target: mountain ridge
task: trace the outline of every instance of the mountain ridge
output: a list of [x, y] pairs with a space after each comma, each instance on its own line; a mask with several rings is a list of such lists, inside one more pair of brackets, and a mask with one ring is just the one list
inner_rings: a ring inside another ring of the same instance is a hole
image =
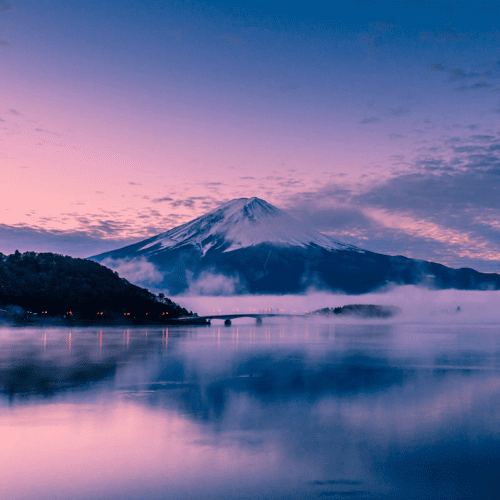
[[[155, 266], [162, 273], [163, 279], [155, 286], [167, 289], [169, 294], [175, 295], [189, 292], [193, 284], [201, 280], [208, 285], [221, 281], [221, 276], [232, 282], [232, 289], [224, 288], [225, 293], [302, 293], [311, 288], [353, 293], [369, 292], [391, 284], [418, 284], [433, 288], [484, 289], [500, 289], [500, 275], [481, 273], [471, 269], [452, 269], [437, 263], [404, 257], [379, 254], [344, 243], [307, 227], [281, 210], [257, 197], [232, 200], [192, 221], [132, 245], [89, 258], [112, 267], [121, 261], [144, 261]], [[223, 294], [207, 286], [212, 294]]]

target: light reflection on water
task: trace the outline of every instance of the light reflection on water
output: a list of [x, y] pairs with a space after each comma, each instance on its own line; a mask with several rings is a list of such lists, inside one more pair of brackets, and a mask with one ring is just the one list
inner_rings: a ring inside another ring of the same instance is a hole
[[500, 480], [500, 325], [365, 324], [301, 323], [286, 321], [257, 326], [250, 324], [189, 328], [38, 328], [0, 329], [0, 498], [125, 498], [243, 498], [247, 499], [314, 498], [498, 498]]

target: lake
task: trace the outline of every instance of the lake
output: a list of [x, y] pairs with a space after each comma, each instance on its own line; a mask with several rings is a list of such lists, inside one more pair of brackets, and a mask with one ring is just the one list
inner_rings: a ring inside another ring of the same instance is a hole
[[431, 323], [404, 322], [275, 319], [256, 326], [250, 319], [227, 327], [215, 322], [209, 327], [137, 328], [0, 328], [0, 497], [11, 499], [316, 499], [320, 498], [417, 499], [498, 498], [500, 489], [500, 324]]

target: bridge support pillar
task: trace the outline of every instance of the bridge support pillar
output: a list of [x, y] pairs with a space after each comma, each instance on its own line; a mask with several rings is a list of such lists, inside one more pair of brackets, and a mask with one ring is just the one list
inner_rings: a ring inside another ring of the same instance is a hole
[[226, 319], [224, 322], [224, 325], [227, 326], [231, 326], [231, 321], [230, 319]]
[[260, 317], [256, 317], [256, 323], [257, 325], [261, 325], [262, 323], [262, 318]]

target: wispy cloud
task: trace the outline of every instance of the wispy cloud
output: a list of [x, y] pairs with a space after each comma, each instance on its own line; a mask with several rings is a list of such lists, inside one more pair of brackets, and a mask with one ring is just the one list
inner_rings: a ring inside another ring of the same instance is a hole
[[285, 85], [275, 86], [270, 84], [266, 84], [266, 89], [279, 91], [280, 93], [284, 93], [297, 90], [299, 89], [299, 86], [295, 85]]
[[287, 87], [285, 86], [283, 86], [279, 88], [279, 91], [283, 93], [299, 89], [299, 86], [293, 85]]
[[380, 48], [382, 43], [382, 39], [379, 35], [375, 35], [368, 33], [363, 33], [358, 35], [358, 42], [363, 48], [368, 59], [375, 59], [379, 56], [380, 52]]
[[435, 63], [429, 65], [429, 69], [432, 71], [444, 71], [447, 69], [445, 65], [441, 63]]
[[119, 246], [123, 246], [131, 243], [137, 240], [115, 239], [102, 239], [99, 234], [94, 234], [84, 231], [74, 231], [48, 230], [41, 227], [31, 226], [24, 224], [12, 225], [0, 224], [0, 252], [7, 254], [13, 253], [16, 250], [23, 251], [50, 252], [58, 253], [75, 257], [83, 257], [115, 249]]
[[221, 39], [226, 41], [230, 43], [230, 45], [240, 45], [245, 43], [245, 40], [241, 37], [235, 34], [228, 33], [224, 33], [224, 34], [215, 35], [215, 38]]
[[460, 32], [449, 22], [445, 24], [445, 25], [434, 30], [426, 30], [420, 33], [420, 39], [425, 41], [446, 42], [458, 42], [466, 40], [472, 35], [467, 32]]
[[183, 29], [181, 28], [171, 28], [173, 29], [168, 29], [167, 32], [175, 37], [176, 41], [179, 41], [181, 36], [183, 32]]
[[438, 151], [431, 147], [421, 150], [419, 156], [405, 169], [374, 185], [345, 187], [340, 184], [332, 184], [310, 192], [293, 196], [284, 207], [319, 231], [331, 234], [338, 239], [372, 250], [392, 254], [399, 253], [414, 257], [446, 263], [458, 267], [465, 265], [489, 271], [500, 271], [500, 202], [500, 136], [489, 134], [474, 134], [464, 137], [449, 137], [443, 140], [441, 147]]
[[470, 85], [461, 85], [455, 89], [456, 91], [477, 90], [484, 90], [493, 88], [493, 85], [490, 84], [486, 82], [477, 82], [477, 83]]
[[[452, 67], [443, 62], [435, 63], [429, 65], [429, 70], [433, 72], [442, 73], [448, 76], [446, 83], [451, 84], [460, 84], [452, 88], [457, 91], [476, 90], [493, 90], [496, 86], [491, 82], [496, 82], [500, 77], [500, 65], [498, 60], [494, 60], [484, 65], [479, 65], [473, 69], [467, 69], [460, 67]], [[472, 81], [474, 83], [465, 83]]]
[[375, 116], [371, 116], [358, 121], [358, 123], [363, 124], [370, 124], [377, 123], [381, 121], [380, 117]]
[[45, 129], [38, 127], [34, 129], [35, 131], [36, 132], [41, 133], [45, 133], [53, 135], [59, 137], [61, 137], [61, 134]]
[[409, 113], [410, 113], [410, 109], [407, 107], [403, 106], [399, 106], [395, 108], [389, 108], [387, 112], [388, 116], [398, 116], [405, 115]]
[[389, 22], [377, 21], [376, 22], [370, 23], [369, 22], [369, 27], [378, 32], [385, 33], [389, 32], [395, 29], [400, 29], [400, 27]]
[[169, 202], [174, 201], [174, 199], [170, 197], [163, 197], [161, 198], [157, 198], [150, 200], [154, 203], [158, 203]]

